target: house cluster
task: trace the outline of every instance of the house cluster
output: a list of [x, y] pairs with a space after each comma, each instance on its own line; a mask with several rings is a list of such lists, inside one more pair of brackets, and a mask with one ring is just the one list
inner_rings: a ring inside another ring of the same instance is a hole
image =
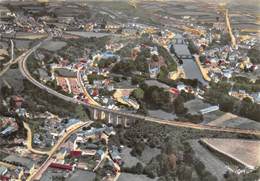
[[144, 44], [140, 44], [133, 48], [131, 54], [131, 58], [135, 61], [139, 54], [143, 51], [147, 49], [149, 50], [150, 55], [147, 59], [149, 70], [150, 78], [156, 78], [157, 76], [160, 72], [160, 68], [163, 66], [167, 66], [167, 65], [163, 57], [159, 54], [157, 46], [151, 46]]
[[209, 75], [213, 80], [217, 81], [222, 78], [224, 77], [228, 79], [229, 79], [234, 75], [243, 72], [252, 72], [258, 69], [257, 65], [252, 64], [249, 58], [242, 55], [237, 51], [227, 47], [223, 47], [225, 48], [220, 48], [217, 50], [210, 51], [205, 54], [204, 64], [205, 66], [209, 71]]
[[44, 124], [40, 127], [38, 132], [34, 134], [33, 139], [33, 144], [36, 145], [41, 148], [51, 147], [55, 144], [59, 137], [61, 137], [64, 133], [65, 135], [66, 130], [68, 130], [76, 125], [81, 123], [82, 122], [78, 119], [71, 118], [69, 119], [61, 119], [54, 117], [50, 118], [45, 118], [44, 120]]
[[57, 85], [61, 87], [63, 91], [69, 94], [75, 95], [75, 96], [79, 95], [82, 91], [81, 91], [79, 86], [77, 82], [77, 72], [76, 72], [72, 70], [66, 69], [60, 68], [62, 69], [56, 69], [55, 72], [56, 73], [55, 77]]
[[135, 109], [136, 110], [138, 110], [140, 106], [138, 102], [135, 100], [130, 98], [130, 95], [133, 90], [134, 89], [117, 89], [113, 95], [114, 99], [121, 103], [121, 104], [128, 105], [126, 106], [131, 107]]
[[221, 17], [217, 17], [215, 22], [213, 22], [213, 26], [209, 25], [201, 26], [193, 23], [192, 17], [184, 16], [183, 20], [185, 24], [184, 28], [185, 32], [184, 34], [188, 34], [189, 39], [191, 39], [196, 47], [199, 48], [200, 60], [208, 74], [211, 80], [218, 81], [223, 78], [229, 79], [236, 74], [243, 72], [253, 72], [258, 69], [257, 65], [253, 64], [247, 56], [247, 52], [256, 44], [257, 40], [253, 36], [247, 35], [240, 35], [238, 31], [234, 31], [234, 35], [236, 39], [237, 46], [231, 47], [228, 43], [226, 36], [229, 36], [225, 23], [225, 20]]
[[[230, 47], [232, 46], [226, 45], [222, 46], [220, 45], [216, 47], [216, 46], [211, 47], [210, 42], [211, 44], [212, 38], [211, 32], [210, 32], [205, 36], [203, 36], [194, 40], [195, 45], [200, 48], [199, 49], [200, 55], [200, 59], [201, 63], [205, 66], [203, 67], [208, 70], [208, 74], [211, 79], [215, 81], [219, 81], [222, 77], [229, 79], [236, 74], [243, 72], [253, 72], [258, 69], [258, 66], [252, 63], [251, 62], [247, 55], [244, 51], [246, 49], [241, 49], [241, 46], [239, 49], [235, 48]], [[252, 45], [254, 44], [254, 40], [252, 39], [248, 44]], [[239, 42], [239, 45], [244, 43], [243, 42]]]
[[249, 93], [244, 90], [240, 90], [236, 91], [232, 90], [233, 91], [229, 91], [229, 95], [241, 100], [243, 100], [245, 98], [249, 98], [254, 102], [258, 104], [260, 104], [260, 92], [250, 93]]
[[[8, 8], [1, 6], [0, 9], [0, 16], [1, 20], [3, 20], [0, 27], [0, 32], [2, 32], [6, 34], [12, 34], [18, 32], [34, 33], [38, 33], [40, 34], [45, 33], [44, 26], [43, 24], [39, 22], [30, 14], [28, 14], [26, 15], [20, 12], [11, 12]], [[26, 9], [28, 8], [24, 7], [20, 9], [26, 11], [28, 10]]]
[[167, 47], [174, 37], [176, 36], [175, 33], [168, 30], [164, 30], [164, 31], [159, 30], [157, 31], [156, 32], [156, 33], [151, 34], [151, 38], [153, 42], [161, 45], [165, 48], [167, 48]]
[[84, 170], [95, 172], [98, 170], [103, 168], [108, 163], [111, 165], [110, 169], [106, 169], [104, 177], [107, 176], [115, 177], [118, 173], [120, 169], [119, 165], [122, 164], [121, 158], [119, 156], [115, 151], [116, 147], [110, 149], [107, 145], [109, 136], [115, 133], [112, 127], [106, 125], [102, 125], [102, 127], [84, 127], [80, 130], [72, 135], [61, 147], [55, 155], [53, 160], [49, 167], [55, 170], [59, 170], [65, 172], [63, 173], [69, 172], [73, 172], [75, 169]]
[[19, 127], [15, 119], [10, 117], [0, 117], [0, 132], [1, 136], [8, 136], [17, 131]]
[[34, 172], [35, 168], [35, 164], [32, 160], [22, 157], [14, 155], [10, 155], [8, 156], [2, 160], [0, 161], [5, 164], [1, 165], [3, 166], [0, 166], [0, 180], [4, 181], [8, 181], [12, 180], [16, 181], [21, 180], [25, 180]]
[[183, 91], [187, 93], [194, 94], [196, 94], [198, 91], [195, 92], [191, 86], [186, 85], [182, 83], [178, 83], [176, 87], [170, 87], [168, 90], [170, 93], [176, 96], [181, 95], [179, 94]]
[[[103, 94], [102, 92], [112, 92], [115, 90], [113, 80], [112, 78], [108, 77], [108, 73], [109, 73], [112, 66], [105, 67], [99, 66], [100, 62], [103, 61], [105, 65], [107, 62], [111, 62], [113, 64], [120, 61], [120, 57], [113, 52], [121, 48], [122, 48], [122, 44], [110, 43], [106, 45], [107, 51], [101, 51], [91, 52], [90, 50], [86, 50], [86, 56], [78, 59], [77, 63], [69, 63], [69, 61], [59, 56], [57, 57], [58, 63], [51, 65], [51, 73], [50, 80], [55, 81], [57, 86], [59, 87], [66, 93], [73, 96], [75, 98], [83, 101], [89, 104], [89, 101], [96, 102], [111, 109], [118, 109], [116, 105], [116, 100], [111, 93], [111, 95]], [[150, 49], [156, 49], [152, 51], [154, 54], [158, 54], [156, 47]], [[130, 105], [139, 106], [135, 102], [131, 102]], [[41, 80], [45, 79], [48, 84], [47, 78], [40, 77]], [[83, 85], [85, 87], [82, 89]]]
[[14, 95], [2, 100], [2, 103], [6, 111], [7, 112], [3, 112], [3, 115], [7, 116], [5, 117], [0, 116], [0, 135], [3, 136], [9, 136], [19, 130], [19, 125], [16, 119], [15, 120], [15, 116], [18, 116], [21, 120], [29, 116], [25, 108], [23, 108], [24, 99], [20, 96], [16, 95]]

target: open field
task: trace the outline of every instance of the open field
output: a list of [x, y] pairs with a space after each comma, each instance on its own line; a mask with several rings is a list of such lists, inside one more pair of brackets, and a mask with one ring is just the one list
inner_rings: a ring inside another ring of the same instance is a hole
[[84, 181], [88, 180], [89, 181], [94, 181], [95, 179], [95, 173], [94, 173], [87, 171], [78, 170], [67, 180], [70, 181]]
[[14, 41], [15, 43], [15, 47], [18, 49], [29, 49], [30, 45], [30, 43], [33, 41], [27, 40], [16, 40]]
[[144, 163], [135, 157], [130, 154], [131, 150], [131, 148], [125, 147], [122, 151], [122, 153], [120, 155], [122, 159], [125, 163], [124, 166], [126, 167], [130, 167], [134, 166], [139, 162], [140, 162], [144, 165], [145, 165]]
[[151, 148], [147, 146], [146, 146], [143, 152], [142, 153], [141, 157], [139, 159], [146, 164], [148, 164], [151, 160], [151, 159], [155, 157], [161, 153], [161, 150], [157, 148]]
[[6, 85], [4, 84], [5, 80], [11, 87], [13, 87], [15, 92], [19, 92], [23, 90], [24, 86], [23, 85], [23, 79], [24, 79], [22, 75], [21, 74], [18, 69], [10, 69], [1, 77], [0, 78], [0, 88]]
[[50, 41], [43, 43], [44, 44], [40, 47], [42, 48], [50, 51], [57, 51], [61, 49], [67, 45], [67, 43], [62, 41]]
[[0, 61], [5, 59], [5, 56], [8, 56], [8, 51], [4, 49], [0, 49]]
[[160, 119], [164, 119], [173, 120], [177, 118], [175, 114], [166, 112], [162, 110], [148, 110], [149, 115], [152, 117], [158, 118]]
[[189, 113], [194, 114], [198, 113], [201, 109], [203, 109], [207, 108], [211, 106], [210, 104], [206, 103], [199, 99], [193, 99], [195, 100], [191, 100], [185, 103], [184, 104], [184, 105], [188, 110]]
[[158, 180], [156, 178], [154, 179], [148, 178], [147, 176], [143, 175], [138, 175], [126, 173], [121, 173], [121, 174], [118, 179], [118, 181], [131, 181], [129, 180], [134, 181], [154, 181]]
[[227, 156], [244, 165], [251, 169], [255, 169], [256, 167], [260, 166], [260, 141], [247, 140], [235, 139], [219, 139], [213, 138], [207, 139], [209, 138], [203, 138], [205, 139], [201, 139], [201, 141], [211, 148]]
[[86, 38], [95, 37], [99, 38], [102, 37], [111, 35], [113, 34], [107, 33], [101, 33], [87, 32], [72, 31], [69, 31], [65, 32], [69, 34], [81, 36]]

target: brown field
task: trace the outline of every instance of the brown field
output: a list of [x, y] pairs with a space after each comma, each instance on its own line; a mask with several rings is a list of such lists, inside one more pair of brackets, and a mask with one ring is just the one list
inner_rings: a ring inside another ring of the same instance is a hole
[[255, 168], [260, 166], [260, 141], [247, 140], [237, 139], [214, 139], [216, 138], [211, 139], [205, 138], [206, 139], [201, 139], [202, 142], [211, 148], [220, 153], [225, 155], [242, 164], [251, 169], [255, 169]]

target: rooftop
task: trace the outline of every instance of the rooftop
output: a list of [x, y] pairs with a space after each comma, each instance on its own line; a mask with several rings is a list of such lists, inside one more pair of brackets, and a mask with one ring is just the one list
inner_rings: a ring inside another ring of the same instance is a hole
[[4, 159], [5, 161], [18, 163], [27, 168], [27, 169], [31, 169], [34, 165], [34, 162], [32, 160], [18, 156], [14, 155], [10, 155]]
[[7, 173], [7, 168], [2, 166], [0, 166], [0, 176], [3, 175], [5, 175], [6, 171]]

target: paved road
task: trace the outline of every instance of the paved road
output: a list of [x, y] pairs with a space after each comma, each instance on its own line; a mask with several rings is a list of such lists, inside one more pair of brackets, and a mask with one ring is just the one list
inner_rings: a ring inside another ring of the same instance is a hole
[[187, 123], [174, 121], [165, 120], [149, 117], [136, 114], [133, 114], [115, 110], [108, 109], [103, 107], [87, 104], [83, 102], [64, 95], [50, 88], [43, 84], [42, 84], [32, 77], [29, 72], [26, 65], [26, 61], [28, 57], [31, 53], [37, 49], [37, 47], [35, 47], [28, 51], [27, 50], [27, 54], [21, 58], [20, 57], [19, 66], [20, 70], [24, 76], [36, 86], [45, 91], [49, 93], [66, 101], [79, 104], [82, 104], [88, 107], [92, 108], [109, 113], [112, 113], [131, 118], [137, 120], [142, 120], [150, 122], [178, 127], [188, 128], [202, 130], [216, 131], [221, 132], [238, 133], [250, 135], [255, 135], [260, 136], [260, 131], [254, 130], [249, 130], [233, 128], [223, 128], [215, 126], [205, 125], [200, 125], [191, 123]]
[[82, 80], [81, 72], [80, 69], [77, 73], [77, 82], [80, 87], [81, 88], [83, 92], [85, 97], [87, 97], [87, 101], [88, 100], [90, 104], [98, 106], [100, 106], [100, 104], [95, 101], [89, 94], [86, 89]]
[[228, 30], [231, 40], [232, 47], [235, 48], [237, 46], [235, 36], [233, 35], [232, 28], [230, 22], [229, 13], [227, 8], [226, 11], [225, 15], [226, 23]]

